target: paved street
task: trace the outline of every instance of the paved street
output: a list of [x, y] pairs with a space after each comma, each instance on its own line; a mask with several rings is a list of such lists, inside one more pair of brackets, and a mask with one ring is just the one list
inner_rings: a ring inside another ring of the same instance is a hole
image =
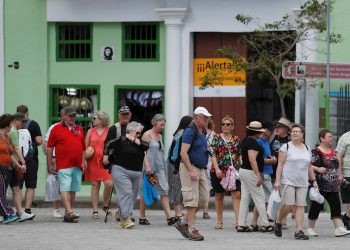
[[[35, 210], [37, 216], [34, 221], [4, 225], [0, 225], [0, 249], [22, 250], [33, 249], [50, 249], [54, 250], [62, 249], [66, 250], [75, 249], [131, 249], [144, 250], [165, 249], [169, 250], [176, 249], [186, 250], [237, 249], [349, 249], [350, 243], [350, 235], [346, 238], [333, 238], [333, 227], [328, 214], [321, 214], [317, 227], [320, 237], [312, 238], [308, 241], [298, 241], [293, 239], [292, 219], [287, 220], [290, 225], [288, 230], [283, 231], [284, 235], [280, 240], [271, 233], [238, 233], [233, 230], [233, 213], [226, 211], [224, 215], [225, 228], [221, 230], [215, 230], [215, 210], [208, 211], [213, 218], [209, 220], [198, 219], [198, 227], [205, 237], [205, 242], [192, 242], [183, 238], [173, 226], [166, 225], [163, 212], [159, 210], [147, 211], [147, 215], [151, 223], [150, 227], [137, 225], [131, 230], [120, 229], [114, 219], [110, 217], [108, 223], [104, 223], [103, 218], [96, 220], [91, 219], [91, 209], [83, 208], [75, 210], [82, 216], [78, 224], [63, 223], [60, 219], [51, 218], [51, 208], [39, 208]], [[137, 210], [134, 215], [139, 215]]]

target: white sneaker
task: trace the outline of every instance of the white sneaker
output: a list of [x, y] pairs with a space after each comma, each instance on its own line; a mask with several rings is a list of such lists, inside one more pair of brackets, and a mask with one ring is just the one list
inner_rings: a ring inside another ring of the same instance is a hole
[[20, 215], [20, 219], [19, 217], [18, 222], [22, 222], [33, 219], [35, 216], [35, 214], [29, 214], [25, 212], [24, 212]]
[[317, 237], [318, 235], [314, 230], [313, 228], [308, 228], [307, 230], [307, 234], [310, 236]]
[[53, 217], [56, 218], [62, 218], [63, 216], [60, 212], [60, 210], [58, 209], [54, 209], [53, 212]]
[[350, 231], [345, 228], [346, 227], [341, 226], [339, 228], [338, 226], [335, 230], [334, 236], [337, 237], [346, 236], [344, 235], [349, 235], [350, 233]]

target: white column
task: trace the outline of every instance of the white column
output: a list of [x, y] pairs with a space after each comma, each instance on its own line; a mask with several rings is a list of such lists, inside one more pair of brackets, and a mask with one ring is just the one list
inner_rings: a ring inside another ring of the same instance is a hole
[[[318, 85], [314, 86], [314, 82], [309, 80], [306, 81], [305, 96], [306, 96], [305, 101], [305, 140], [306, 144], [312, 147], [316, 144], [318, 140], [319, 122], [319, 114], [318, 91]], [[317, 46], [317, 42], [318, 30], [310, 30], [308, 33], [308, 39], [302, 43], [301, 42], [297, 48], [301, 49], [297, 53], [298, 60], [306, 62], [316, 62], [317, 58], [317, 51], [316, 53]]]
[[5, 84], [4, 69], [4, 21], [4, 1], [2, 0], [0, 0], [0, 114], [3, 114], [5, 111], [5, 89], [4, 82]]
[[166, 73], [165, 94], [164, 98], [165, 104], [165, 116], [167, 120], [165, 132], [165, 143], [166, 149], [171, 143], [172, 135], [176, 129], [181, 118], [182, 110], [182, 96], [181, 85], [182, 74], [181, 70], [182, 60], [181, 53], [182, 55], [182, 23], [187, 12], [187, 8], [160, 8], [155, 10], [162, 21], [163, 19], [166, 27], [166, 39], [165, 43], [166, 57]]

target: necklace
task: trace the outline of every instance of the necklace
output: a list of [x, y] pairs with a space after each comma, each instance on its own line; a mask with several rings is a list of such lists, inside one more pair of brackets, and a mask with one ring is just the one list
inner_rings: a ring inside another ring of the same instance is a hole
[[229, 134], [228, 138], [224, 133], [221, 133], [222, 138], [226, 141], [231, 141], [232, 137], [232, 134]]

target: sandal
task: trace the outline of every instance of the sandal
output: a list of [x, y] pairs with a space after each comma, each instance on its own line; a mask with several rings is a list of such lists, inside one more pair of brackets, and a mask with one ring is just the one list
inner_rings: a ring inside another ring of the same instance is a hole
[[64, 216], [63, 222], [73, 223], [77, 223], [78, 222], [78, 218], [79, 218], [77, 215], [72, 212], [70, 212], [70, 213]]
[[250, 225], [250, 228], [251, 232], [257, 232], [263, 230], [258, 226], [260, 225]]
[[261, 232], [265, 233], [266, 232], [270, 232], [274, 231], [274, 227], [270, 225], [266, 226], [261, 226]]
[[108, 206], [104, 206], [103, 208], [103, 212], [104, 210], [106, 212], [108, 209], [108, 216], [113, 214], [112, 213], [111, 211], [110, 211]]
[[223, 229], [223, 223], [217, 223], [217, 226], [216, 224], [215, 229], [219, 230], [222, 229]]
[[170, 226], [175, 224], [179, 219], [179, 217], [175, 216], [176, 217], [167, 218], [167, 224]]
[[148, 219], [144, 218], [139, 218], [139, 225], [150, 225], [150, 221], [149, 223]]
[[237, 226], [237, 232], [253, 232], [250, 230], [252, 229], [248, 227], [250, 226]]
[[93, 219], [99, 219], [98, 211], [93, 211], [92, 216]]

